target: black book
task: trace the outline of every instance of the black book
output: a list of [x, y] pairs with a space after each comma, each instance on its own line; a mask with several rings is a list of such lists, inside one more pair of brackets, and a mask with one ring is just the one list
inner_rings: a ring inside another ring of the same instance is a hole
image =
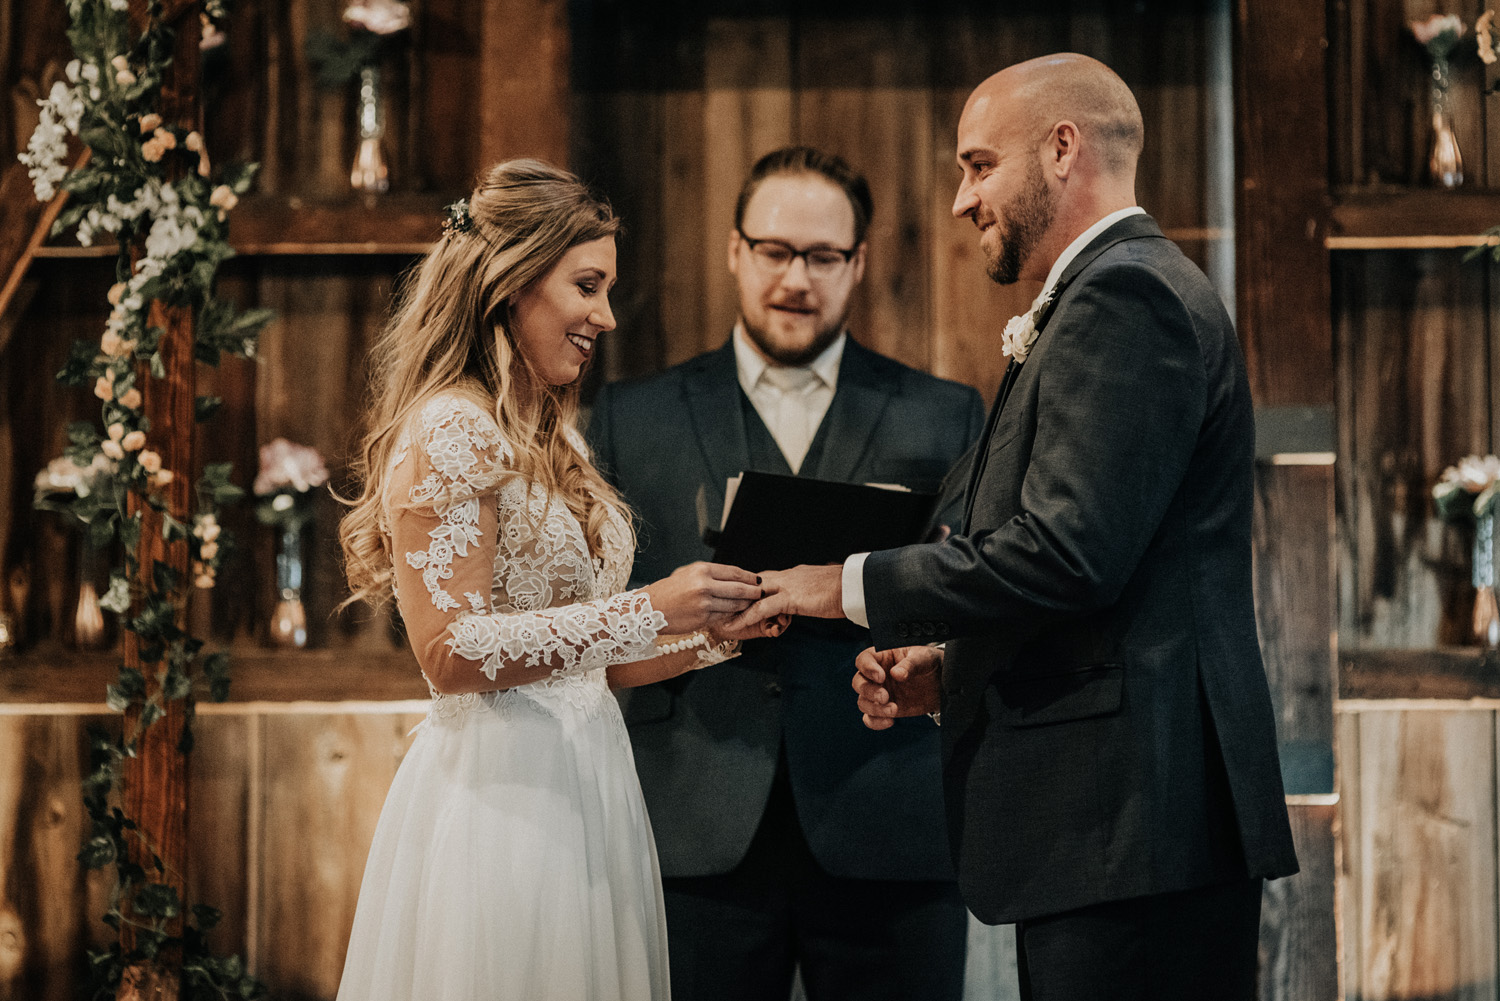
[[705, 531], [705, 542], [715, 547], [714, 561], [754, 571], [785, 569], [796, 565], [839, 563], [854, 553], [887, 549], [924, 541], [939, 495], [876, 486], [750, 471], [743, 473], [720, 532]]

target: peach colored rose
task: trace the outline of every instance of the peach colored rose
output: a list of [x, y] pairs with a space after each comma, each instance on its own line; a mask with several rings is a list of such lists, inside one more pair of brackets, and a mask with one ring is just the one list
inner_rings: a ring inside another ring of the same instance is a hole
[[143, 469], [147, 472], [153, 474], [160, 471], [162, 460], [157, 452], [150, 450], [143, 450], [138, 457], [138, 461]]
[[127, 451], [138, 451], [144, 447], [146, 440], [145, 433], [137, 429], [126, 434], [120, 442], [122, 447]]
[[109, 401], [114, 398], [114, 394], [112, 382], [108, 375], [104, 375], [97, 378], [94, 390], [94, 395], [104, 401]]
[[124, 452], [119, 443], [113, 440], [106, 440], [101, 443], [101, 451], [109, 458], [117, 461], [123, 459]]
[[161, 126], [163, 120], [159, 114], [154, 113], [150, 113], [141, 117], [139, 124], [140, 131], [143, 135], [152, 133]]
[[142, 398], [140, 391], [134, 388], [131, 388], [121, 395], [118, 402], [124, 407], [131, 409], [137, 409], [141, 406]]

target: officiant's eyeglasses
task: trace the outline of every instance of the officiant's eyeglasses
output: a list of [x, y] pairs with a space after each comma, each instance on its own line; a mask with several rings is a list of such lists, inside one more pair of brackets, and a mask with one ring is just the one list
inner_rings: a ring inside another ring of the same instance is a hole
[[821, 246], [798, 250], [783, 241], [751, 238], [741, 231], [737, 232], [749, 248], [758, 265], [770, 275], [779, 275], [788, 270], [797, 258], [803, 258], [809, 277], [823, 279], [834, 277], [850, 262], [858, 248], [844, 249]]

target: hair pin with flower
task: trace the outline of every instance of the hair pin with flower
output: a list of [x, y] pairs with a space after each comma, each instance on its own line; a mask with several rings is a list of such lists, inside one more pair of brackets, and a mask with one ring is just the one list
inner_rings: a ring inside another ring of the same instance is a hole
[[445, 235], [468, 233], [474, 229], [474, 222], [467, 198], [462, 198], [447, 206], [445, 210], [445, 217], [442, 225]]

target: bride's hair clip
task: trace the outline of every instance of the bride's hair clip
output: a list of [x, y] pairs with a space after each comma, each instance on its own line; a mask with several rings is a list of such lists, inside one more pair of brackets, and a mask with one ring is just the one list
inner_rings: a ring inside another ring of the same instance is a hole
[[474, 230], [474, 222], [467, 199], [463, 198], [447, 206], [445, 210], [445, 216], [442, 226], [445, 235], [468, 233]]

